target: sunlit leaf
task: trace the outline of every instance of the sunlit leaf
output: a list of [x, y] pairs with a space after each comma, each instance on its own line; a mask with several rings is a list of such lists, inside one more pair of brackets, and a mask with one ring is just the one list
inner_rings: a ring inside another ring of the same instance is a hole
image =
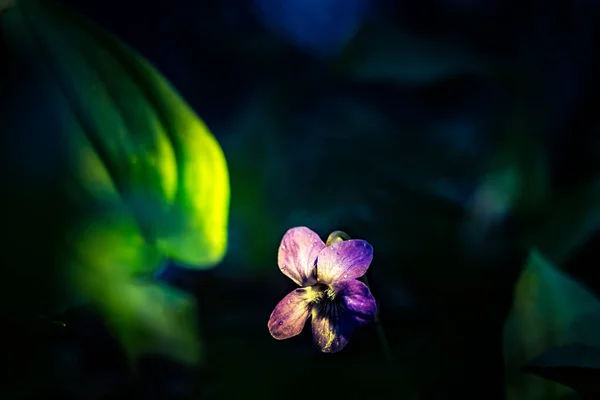
[[507, 369], [507, 389], [510, 399], [558, 399], [568, 391], [567, 387], [521, 372], [521, 366], [553, 347], [574, 343], [579, 343], [599, 347], [600, 341], [600, 319], [596, 319], [596, 324], [589, 327], [596, 334], [590, 334], [578, 329], [582, 320], [593, 323], [589, 316], [600, 312], [600, 302], [585, 287], [563, 273], [551, 264], [537, 251], [532, 251], [515, 289], [513, 307], [505, 325], [504, 338], [505, 346], [504, 350]]
[[[59, 190], [68, 208], [69, 220], [60, 225], [38, 227], [37, 237], [57, 237], [63, 248], [53, 251], [64, 271], [59, 272], [69, 298], [91, 302], [102, 310], [130, 353], [157, 351], [188, 361], [197, 361], [199, 352], [193, 319], [193, 299], [175, 291], [153, 284], [133, 284], [135, 276], [152, 274], [167, 257], [191, 268], [211, 268], [221, 261], [226, 251], [229, 202], [229, 181], [226, 161], [218, 143], [204, 124], [160, 74], [146, 61], [110, 35], [50, 1], [24, 0], [1, 16], [0, 27], [8, 52], [10, 78], [21, 83], [23, 90], [32, 90], [27, 83], [35, 81], [35, 96], [15, 102], [16, 114], [37, 121], [43, 132], [33, 132], [24, 118], [7, 116], [9, 129], [18, 137], [49, 137], [58, 142], [56, 154], [65, 169], [53, 189]], [[15, 159], [27, 158], [37, 142], [16, 145], [14, 151], [23, 153]], [[39, 174], [43, 169], [41, 162], [32, 156], [27, 167]]]

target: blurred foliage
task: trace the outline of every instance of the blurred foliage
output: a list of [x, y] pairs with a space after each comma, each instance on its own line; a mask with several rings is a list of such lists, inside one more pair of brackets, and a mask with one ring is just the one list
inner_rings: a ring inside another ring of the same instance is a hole
[[580, 344], [574, 344], [553, 348], [545, 352], [541, 355], [528, 363], [524, 368], [525, 371], [570, 387], [587, 398], [591, 398], [600, 396], [600, 386], [599, 382], [600, 372], [600, 349], [596, 347], [587, 346]]
[[1, 12], [9, 8], [10, 7], [14, 6], [14, 0], [1, 0], [0, 3], [0, 12]]
[[578, 185], [570, 191], [565, 193], [555, 194], [541, 207], [541, 222], [529, 232], [525, 236], [527, 240], [533, 241], [553, 263], [561, 264], [566, 260], [597, 230], [600, 223], [600, 180], [593, 180]]
[[[48, 1], [24, 0], [3, 15], [1, 20], [2, 36], [7, 47], [8, 74], [3, 85], [10, 90], [25, 90], [26, 98], [15, 101], [3, 116], [6, 131], [15, 137], [30, 136], [26, 119], [35, 120], [43, 130], [32, 134], [33, 143], [8, 142], [18, 158], [27, 158], [30, 146], [36, 146], [37, 135], [51, 137], [54, 166], [62, 167], [49, 179], [46, 191], [41, 188], [39, 175], [25, 176], [26, 171], [17, 171], [22, 196], [33, 196], [23, 204], [15, 203], [16, 212], [7, 229], [16, 231], [27, 219], [28, 205], [55, 192], [65, 219], [53, 224], [41, 219], [29, 225], [27, 235], [34, 238], [55, 237], [55, 244], [38, 264], [12, 264], [7, 272], [19, 287], [39, 302], [12, 312], [30, 314], [57, 311], [81, 302], [90, 302], [100, 310], [132, 359], [142, 353], [159, 352], [185, 362], [196, 363], [200, 357], [194, 301], [190, 295], [157, 283], [136, 283], [135, 278], [149, 276], [169, 258], [191, 268], [212, 268], [223, 258], [226, 251], [229, 201], [229, 182], [226, 162], [218, 143], [203, 123], [153, 67], [114, 38], [81, 18]], [[28, 275], [49, 269], [54, 276], [52, 280], [31, 280]], [[12, 261], [25, 255], [21, 244], [10, 248]], [[35, 93], [26, 92], [30, 81], [35, 82]], [[49, 299], [65, 300], [56, 304], [47, 303]], [[50, 119], [43, 111], [51, 106]], [[25, 274], [17, 269], [30, 269]]]
[[600, 301], [581, 284], [568, 277], [551, 264], [537, 251], [533, 251], [516, 285], [513, 308], [507, 320], [504, 333], [505, 356], [507, 368], [507, 385], [510, 399], [560, 399], [567, 392], [565, 387], [534, 376], [528, 376], [519, 370], [523, 365], [552, 347], [575, 343], [580, 343], [596, 347], [600, 346], [600, 327], [598, 318], [594, 319], [589, 316], [600, 315]]
[[339, 61], [340, 72], [360, 81], [375, 82], [412, 86], [430, 85], [455, 76], [466, 75], [486, 75], [490, 73], [490, 66], [485, 64], [486, 60], [479, 54], [465, 44], [452, 39], [442, 41], [416, 35], [407, 31], [402, 31], [397, 25], [380, 23], [374, 24], [364, 24], [344, 50]]
[[[372, 1], [366, 14], [360, 2], [205, 1], [175, 0], [166, 7], [152, 7], [142, 0], [93, 2], [62, 0], [135, 47], [162, 72], [209, 125], [226, 153], [231, 182], [231, 206], [227, 257], [217, 270], [198, 272], [165, 263], [154, 279], [167, 281], [175, 293], [148, 280], [129, 285], [116, 285], [105, 303], [128, 297], [134, 305], [159, 292], [150, 314], [186, 323], [188, 295], [199, 300], [205, 361], [203, 372], [188, 379], [207, 397], [305, 397], [297, 382], [309, 382], [321, 395], [375, 398], [403, 397], [504, 399], [568, 392], [564, 387], [520, 372], [522, 364], [574, 336], [585, 344], [598, 338], [597, 313], [573, 321], [568, 312], [594, 303], [574, 282], [575, 277], [600, 294], [600, 277], [597, 272], [599, 144], [597, 126], [598, 7], [585, 0], [564, 3], [430, 0], [423, 2]], [[161, 208], [169, 204], [169, 179], [154, 180], [149, 194], [136, 192], [151, 177], [131, 173], [100, 158], [109, 176], [126, 176], [111, 193], [125, 193], [124, 201], [107, 200], [93, 206], [108, 218], [96, 221], [89, 209], [70, 206], [89, 203], [90, 194], [48, 190], [48, 176], [62, 176], [75, 165], [59, 148], [82, 149], [80, 160], [92, 160], [98, 146], [81, 138], [66, 148], [55, 132], [44, 138], [28, 133], [64, 124], [62, 103], [50, 104], [42, 78], [34, 82], [0, 80], [0, 90], [11, 89], [15, 95], [0, 105], [24, 111], [37, 98], [38, 119], [4, 116], [8, 129], [18, 121], [24, 140], [15, 155], [0, 161], [30, 178], [9, 181], [15, 193], [11, 208], [31, 211], [11, 221], [15, 265], [42, 263], [65, 246], [46, 230], [30, 230], [44, 217], [55, 232], [90, 228], [71, 247], [106, 253], [117, 246], [113, 240], [101, 239], [108, 232], [120, 232], [130, 245], [110, 258], [126, 265], [131, 258], [144, 257], [150, 273], [163, 256], [148, 238], [161, 236], [153, 224], [169, 219]], [[338, 228], [372, 243], [376, 254], [368, 276], [395, 359], [391, 365], [384, 361], [374, 326], [366, 328], [339, 354], [325, 359], [314, 350], [308, 333], [291, 344], [272, 341], [265, 323], [276, 302], [291, 289], [277, 271], [275, 256], [283, 232], [294, 225], [307, 225], [323, 236]], [[80, 316], [67, 322], [66, 332], [93, 347], [98, 341], [76, 331], [91, 324]], [[145, 379], [155, 397], [178, 391], [148, 375]], [[99, 34], [87, 30], [67, 39], [76, 46], [96, 42]], [[65, 279], [41, 268], [18, 268], [37, 272], [20, 281]], [[126, 77], [103, 83], [111, 91], [132, 95]], [[138, 122], [141, 130], [150, 129], [157, 99], [170, 98], [151, 91], [151, 116]], [[120, 70], [86, 47], [85, 56], [116, 74]], [[114, 279], [126, 279], [100, 261], [84, 261]], [[139, 318], [141, 331], [151, 319], [119, 308], [116, 319]], [[73, 385], [85, 386], [94, 371], [72, 372]], [[33, 62], [13, 63], [11, 71], [45, 70]], [[24, 236], [40, 250], [24, 262]], [[172, 386], [180, 387], [172, 365], [161, 370]], [[106, 38], [104, 42], [117, 60], [130, 59]], [[98, 101], [83, 95], [87, 88], [74, 88], [70, 98]], [[35, 151], [25, 143], [35, 140], [52, 151]], [[54, 172], [51, 160], [70, 160]], [[48, 198], [45, 210], [30, 199]], [[354, 385], [331, 385], [352, 376]], [[57, 299], [55, 293], [39, 294], [39, 299]], [[181, 132], [181, 128], [168, 126], [167, 132]], [[121, 127], [116, 117], [106, 122]], [[121, 387], [115, 382], [98, 385]]]

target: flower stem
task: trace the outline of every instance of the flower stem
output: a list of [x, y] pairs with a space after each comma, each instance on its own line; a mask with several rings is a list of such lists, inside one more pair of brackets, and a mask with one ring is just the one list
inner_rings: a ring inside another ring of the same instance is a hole
[[[386, 361], [390, 364], [393, 362], [393, 357], [392, 353], [391, 348], [387, 339], [383, 326], [379, 317], [379, 310], [378, 308], [374, 318], [374, 323], [376, 327], [377, 335]], [[346, 233], [342, 231], [334, 231], [328, 236], [326, 243], [327, 246], [331, 246], [332, 244], [347, 240], [350, 240], [350, 236]], [[361, 280], [371, 289], [366, 275], [358, 279]]]
[[[377, 334], [381, 347], [382, 351], [387, 362], [391, 364], [393, 361], [393, 357], [392, 353], [391, 348], [387, 339], [383, 325], [379, 317], [379, 308], [378, 308], [374, 318], [374, 322], [376, 329]], [[365, 283], [370, 290], [370, 286], [366, 274], [362, 278]]]

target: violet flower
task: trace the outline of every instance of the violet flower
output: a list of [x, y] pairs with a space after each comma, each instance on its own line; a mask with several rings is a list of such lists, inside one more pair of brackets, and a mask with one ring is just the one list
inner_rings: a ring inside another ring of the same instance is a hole
[[315, 232], [305, 227], [296, 227], [287, 231], [282, 240], [278, 255], [278, 264], [281, 271], [301, 287], [291, 292], [278, 303], [271, 315], [268, 323], [269, 331], [274, 338], [280, 340], [298, 335], [302, 330], [308, 318], [312, 315], [312, 326], [313, 340], [320, 350], [327, 353], [337, 352], [344, 348], [356, 326], [366, 324], [374, 319], [377, 309], [376, 302], [367, 285], [357, 279], [365, 274], [373, 258], [373, 247], [364, 240], [342, 240], [338, 237], [333, 239], [331, 234], [327, 246]]

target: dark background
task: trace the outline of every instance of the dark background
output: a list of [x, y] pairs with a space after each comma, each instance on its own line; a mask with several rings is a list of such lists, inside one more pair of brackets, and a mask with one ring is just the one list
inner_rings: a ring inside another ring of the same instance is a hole
[[[227, 156], [231, 178], [230, 251], [221, 265], [207, 273], [182, 270], [174, 263], [158, 277], [197, 296], [206, 361], [200, 368], [189, 368], [157, 356], [147, 356], [137, 377], [127, 370], [123, 354], [97, 315], [81, 306], [54, 317], [66, 323], [66, 328], [50, 322], [6, 322], [7, 381], [29, 393], [28, 398], [63, 398], [88, 399], [132, 397], [153, 398], [304, 398], [308, 396], [360, 399], [399, 398], [444, 398], [505, 399], [502, 328], [512, 304], [513, 289], [528, 252], [517, 239], [523, 231], [541, 222], [534, 211], [511, 210], [476, 240], [466, 235], [470, 199], [508, 133], [507, 119], [528, 120], [524, 134], [536, 139], [535, 154], [543, 154], [552, 193], [565, 193], [580, 184], [597, 180], [600, 172], [597, 109], [599, 101], [598, 58], [600, 2], [594, 1], [494, 1], [431, 0], [416, 2], [388, 1], [298, 1], [266, 0], [260, 2], [237, 0], [106, 1], [62, 0], [67, 5], [114, 34], [153, 63], [164, 74], [213, 131]], [[337, 228], [373, 244], [376, 256], [368, 275], [394, 359], [390, 364], [382, 353], [375, 324], [358, 330], [347, 348], [335, 355], [320, 354], [313, 346], [308, 328], [297, 338], [279, 342], [270, 337], [266, 324], [271, 310], [294, 285], [276, 269], [276, 251], [285, 229], [305, 224], [324, 237]], [[600, 290], [599, 255], [600, 232], [596, 230], [561, 267], [599, 294]], [[372, 58], [373, 63], [397, 62], [393, 77], [360, 76], [345, 69], [352, 57]], [[376, 33], [361, 36], [363, 47], [350, 40], [362, 22]]]

